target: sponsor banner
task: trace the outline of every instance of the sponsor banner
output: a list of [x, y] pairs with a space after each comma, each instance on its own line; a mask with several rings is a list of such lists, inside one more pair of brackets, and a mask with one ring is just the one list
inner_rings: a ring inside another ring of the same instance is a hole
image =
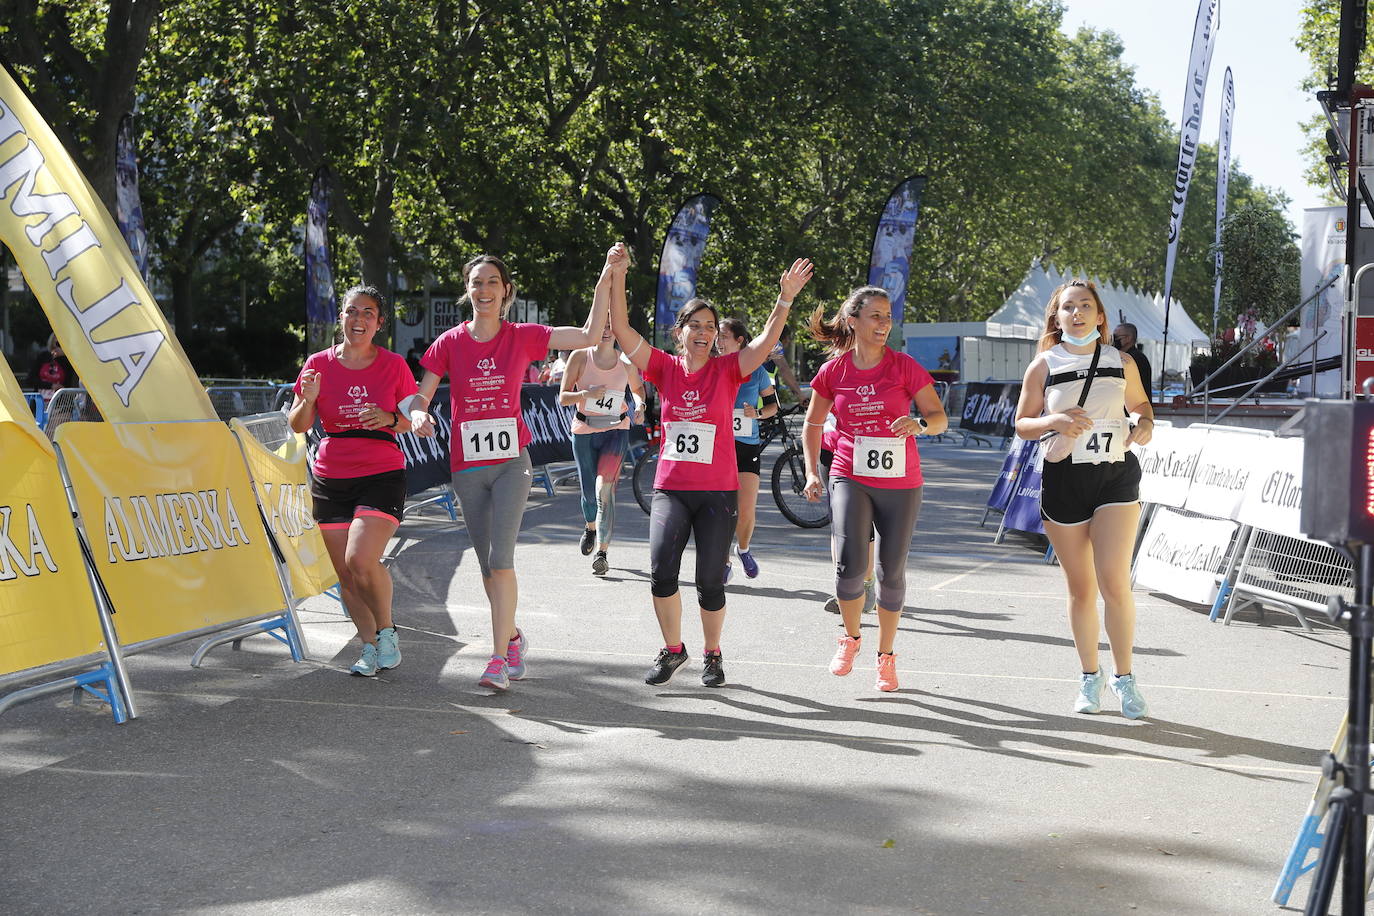
[[1155, 511], [1136, 557], [1135, 584], [1141, 588], [1170, 595], [1179, 599], [1205, 605], [1214, 601], [1218, 588], [1218, 582], [1237, 524], [1231, 520], [1189, 517], [1162, 507]]
[[318, 528], [313, 518], [309, 478], [307, 469], [305, 436], [296, 434], [274, 452], [266, 449], [237, 417], [229, 421], [229, 425], [238, 439], [252, 480], [257, 489], [264, 516], [285, 557], [290, 574], [292, 595], [299, 599], [319, 594], [336, 583], [338, 579]]
[[1237, 519], [1241, 503], [1255, 466], [1255, 456], [1265, 449], [1269, 439], [1244, 433], [1231, 434], [1220, 430], [1210, 430], [1205, 433], [1202, 447], [1183, 507], [1190, 511], [1218, 518]]
[[1256, 440], [1250, 458], [1251, 473], [1237, 515], [1239, 523], [1290, 537], [1301, 537], [1300, 524], [1302, 490], [1304, 439], [1294, 437]]
[[921, 196], [927, 180], [925, 176], [914, 176], [904, 180], [893, 190], [879, 218], [873, 241], [867, 283], [888, 290], [894, 324], [899, 332], [905, 309], [911, 255]]
[[138, 186], [138, 171], [132, 120], [128, 114], [121, 119], [118, 131], [116, 145], [116, 184], [117, 224], [142, 277], [146, 280], [148, 273], [148, 247]]
[[1206, 88], [1211, 64], [1212, 53], [1219, 21], [1219, 0], [1199, 0], [1192, 39], [1181, 124], [1181, 130], [1168, 230], [1164, 281], [1161, 301], [1166, 304], [1164, 335], [1164, 344], [1167, 352], [1171, 291], [1172, 281], [1184, 211], [1200, 144], [1200, 134]]
[[5, 484], [0, 500], [0, 676], [104, 651], [101, 627], [54, 452], [46, 439], [12, 421], [5, 404], [0, 403], [0, 472]]
[[1001, 511], [1005, 511], [1013, 494], [1016, 480], [1024, 463], [1036, 444], [1035, 440], [1027, 440], [1013, 437], [1012, 441], [997, 481], [987, 501], [987, 507]]
[[[1301, 245], [1301, 294], [1304, 301], [1332, 279], [1344, 274], [1346, 251], [1346, 207], [1342, 206], [1315, 208], [1304, 210]], [[1295, 350], [1307, 345], [1319, 334], [1326, 333], [1315, 346], [1315, 358], [1320, 359], [1341, 355], [1343, 348], [1342, 323], [1344, 284], [1338, 281], [1329, 285], [1312, 301], [1306, 303], [1300, 311], [1300, 328]], [[1342, 371], [1332, 368], [1316, 375], [1316, 392], [1310, 391], [1306, 377], [1300, 381], [1301, 389], [1310, 395], [1322, 397], [1340, 397], [1342, 389]], [[1304, 355], [1304, 361], [1310, 361], [1314, 351], [1309, 349]]]
[[1191, 482], [1207, 438], [1207, 431], [1157, 426], [1148, 445], [1132, 445], [1142, 468], [1140, 496], [1142, 502], [1182, 508], [1186, 503]]
[[1003, 524], [1005, 528], [1035, 533], [1044, 533], [1043, 522], [1040, 515], [1043, 464], [1039, 449], [1039, 441], [1029, 443], [1032, 447], [1026, 457], [1020, 478], [1016, 484], [1005, 512]]
[[135, 424], [71, 422], [58, 428], [56, 440], [63, 454], [97, 570], [112, 601], [121, 642], [125, 645], [258, 617], [283, 609], [284, 601], [272, 554], [257, 510], [243, 456], [234, 437], [222, 422]]
[[709, 233], [711, 215], [721, 201], [711, 194], [700, 194], [686, 200], [677, 211], [666, 235], [660, 258], [655, 315], [655, 343], [662, 343], [662, 338], [672, 326], [680, 308], [696, 294], [697, 275]]
[[965, 431], [991, 436], [1009, 437], [1015, 435], [1015, 413], [1021, 387], [1021, 382], [997, 383], [968, 383], [959, 429]]
[[318, 352], [331, 344], [338, 313], [328, 240], [329, 189], [325, 173], [321, 168], [314, 178], [308, 203], [304, 250], [306, 277], [307, 352]]
[[104, 417], [111, 421], [216, 419], [215, 411], [144, 281], [112, 217], [46, 124], [7, 71], [0, 69], [0, 242], [9, 248], [67, 355]]
[[[410, 433], [399, 435], [398, 441], [406, 460], [407, 494], [412, 496], [435, 487], [448, 485], [451, 481], [450, 459], [451, 419], [448, 385], [442, 385], [437, 391], [430, 409], [436, 428], [436, 436], [420, 437]], [[558, 404], [558, 387], [528, 384], [521, 387], [522, 417], [533, 438], [528, 448], [532, 463], [536, 466], [573, 460], [570, 422], [573, 409]], [[311, 459], [319, 440], [318, 424], [308, 435]]]
[[1214, 301], [1212, 335], [1216, 337], [1218, 324], [1223, 264], [1223, 255], [1221, 246], [1223, 225], [1226, 215], [1230, 165], [1231, 138], [1235, 97], [1232, 70], [1227, 66], [1224, 76], [1223, 93], [1218, 152], [1218, 169], [1215, 206], [1216, 222], [1214, 257]]

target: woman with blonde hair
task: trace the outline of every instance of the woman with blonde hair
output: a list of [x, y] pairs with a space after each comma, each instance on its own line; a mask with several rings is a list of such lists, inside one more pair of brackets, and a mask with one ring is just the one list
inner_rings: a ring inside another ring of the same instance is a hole
[[[886, 289], [866, 285], [853, 291], [833, 318], [826, 320], [822, 306], [813, 313], [810, 326], [813, 338], [829, 346], [832, 358], [820, 367], [813, 381], [803, 441], [807, 473], [806, 496], [818, 502], [824, 489], [818, 466], [827, 413], [834, 415], [833, 460], [829, 479], [836, 576], [835, 592], [844, 624], [829, 670], [837, 676], [849, 675], [859, 650], [870, 532], [875, 532], [879, 627], [876, 690], [898, 690], [894, 644], [905, 597], [906, 560], [920, 507], [923, 481], [915, 435], [941, 433], [949, 425], [931, 376], [915, 359], [886, 345], [893, 323], [891, 302]], [[911, 416], [913, 403], [921, 417]]]
[[1016, 433], [1023, 439], [1040, 439], [1043, 458], [1041, 511], [1044, 527], [1062, 567], [1068, 590], [1068, 616], [1082, 671], [1074, 711], [1097, 714], [1105, 678], [1098, 661], [1100, 630], [1096, 599], [1102, 595], [1106, 630], [1115, 667], [1111, 685], [1125, 717], [1138, 720], [1148, 714], [1147, 704], [1138, 687], [1132, 667], [1135, 612], [1130, 580], [1131, 555], [1138, 524], [1141, 468], [1129, 446], [1149, 443], [1153, 428], [1152, 408], [1133, 360], [1101, 341], [1107, 337], [1107, 315], [1093, 283], [1074, 279], [1056, 288], [1047, 304], [1040, 350], [1026, 371], [1016, 414]]

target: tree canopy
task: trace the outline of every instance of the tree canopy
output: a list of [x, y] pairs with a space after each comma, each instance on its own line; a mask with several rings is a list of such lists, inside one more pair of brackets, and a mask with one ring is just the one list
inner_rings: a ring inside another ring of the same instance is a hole
[[[523, 294], [547, 306], [557, 321], [581, 320], [606, 247], [623, 238], [635, 253], [631, 307], [651, 310], [659, 248], [675, 207], [689, 194], [707, 190], [722, 198], [699, 286], [730, 312], [762, 317], [783, 265], [804, 254], [819, 264], [810, 300], [832, 303], [865, 278], [874, 222], [891, 187], [910, 174], [927, 175], [908, 291], [908, 320], [977, 320], [998, 307], [1036, 257], [1149, 290], [1161, 286], [1177, 121], [1137, 85], [1114, 34], [1087, 30], [1065, 38], [1054, 0], [726, 0], [645, 4], [621, 0], [321, 0], [179, 0], [0, 0], [0, 51], [27, 83], [41, 109], [92, 177], [113, 169], [113, 144], [104, 126], [134, 105], [155, 284], [183, 339], [231, 328], [279, 329], [304, 323], [299, 229], [314, 172], [323, 168], [333, 185], [332, 225], [338, 282], [460, 290], [460, 264], [482, 250], [508, 258]], [[1210, 324], [1216, 151], [1204, 146], [1186, 214], [1173, 291], [1200, 323]], [[1279, 212], [1286, 200], [1232, 168], [1229, 205]]]

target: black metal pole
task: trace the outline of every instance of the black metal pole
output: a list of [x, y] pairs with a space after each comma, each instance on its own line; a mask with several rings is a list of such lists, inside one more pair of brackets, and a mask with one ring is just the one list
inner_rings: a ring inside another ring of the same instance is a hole
[[1359, 56], [1363, 49], [1366, 37], [1367, 0], [1342, 0], [1339, 26], [1336, 91], [1340, 97], [1348, 97], [1355, 80], [1355, 72]]
[[1364, 913], [1366, 887], [1367, 823], [1363, 803], [1370, 786], [1370, 713], [1369, 691], [1371, 667], [1370, 653], [1374, 645], [1374, 622], [1371, 618], [1371, 578], [1374, 574], [1374, 546], [1366, 544], [1360, 547], [1358, 555], [1359, 566], [1351, 624], [1352, 640], [1352, 660], [1350, 672], [1350, 726], [1344, 782], [1352, 795], [1345, 841], [1345, 874], [1343, 886], [1343, 914]]

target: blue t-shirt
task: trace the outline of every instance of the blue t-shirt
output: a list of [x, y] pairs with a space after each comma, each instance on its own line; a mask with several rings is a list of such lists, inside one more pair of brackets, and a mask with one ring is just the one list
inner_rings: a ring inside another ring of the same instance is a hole
[[[733, 408], [738, 409], [750, 405], [758, 409], [762, 391], [773, 386], [772, 379], [764, 368], [760, 366], [754, 370], [753, 374], [741, 386]], [[755, 425], [755, 436], [735, 436], [736, 441], [752, 444], [759, 444], [761, 438], [757, 435], [758, 421]]]

